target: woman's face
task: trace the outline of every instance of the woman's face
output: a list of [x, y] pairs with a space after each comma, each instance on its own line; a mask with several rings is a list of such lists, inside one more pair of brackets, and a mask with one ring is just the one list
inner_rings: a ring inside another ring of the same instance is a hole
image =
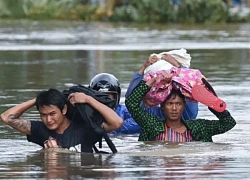
[[182, 98], [177, 95], [172, 95], [172, 97], [171, 97], [162, 104], [162, 108], [165, 113], [165, 114], [167, 118], [167, 120], [174, 121], [180, 120], [184, 109], [185, 107], [185, 103]]

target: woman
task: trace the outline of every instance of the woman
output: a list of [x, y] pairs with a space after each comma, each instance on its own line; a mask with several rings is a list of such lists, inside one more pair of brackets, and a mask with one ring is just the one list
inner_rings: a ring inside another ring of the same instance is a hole
[[[179, 50], [174, 50], [157, 54], [151, 54], [149, 57], [143, 64], [137, 73], [135, 73], [130, 83], [126, 93], [124, 98], [126, 98], [131, 94], [141, 81], [144, 77], [144, 75], [153, 70], [154, 71], [161, 70], [158, 66], [154, 66], [156, 62], [162, 59], [176, 67], [182, 67], [189, 68], [191, 61], [191, 57], [184, 48]], [[190, 102], [190, 101], [186, 99], [186, 106], [182, 114], [182, 118], [185, 120], [195, 119], [197, 117], [198, 111], [198, 103], [196, 102]], [[158, 106], [148, 108], [143, 105], [143, 103], [141, 104], [145, 111], [152, 114], [152, 115], [157, 116], [160, 118], [165, 118], [164, 114], [160, 107]]]
[[[200, 119], [183, 121], [181, 116], [185, 107], [185, 99], [181, 92], [177, 90], [173, 90], [167, 98], [161, 105], [161, 107], [165, 114], [166, 118], [165, 120], [159, 121], [160, 119], [146, 112], [139, 106], [143, 98], [150, 89], [152, 85], [156, 82], [159, 77], [158, 77], [153, 78], [146, 82], [142, 81], [132, 93], [126, 100], [125, 103], [134, 120], [138, 123], [141, 128], [141, 132], [139, 137], [139, 141], [161, 141], [180, 142], [201, 141], [212, 142], [212, 136], [224, 133], [231, 129], [236, 125], [236, 121], [234, 119], [227, 110], [221, 112], [217, 112], [209, 108], [212, 113], [216, 115], [219, 120], [210, 120]], [[169, 83], [172, 77], [167, 73], [164, 74], [165, 83]]]

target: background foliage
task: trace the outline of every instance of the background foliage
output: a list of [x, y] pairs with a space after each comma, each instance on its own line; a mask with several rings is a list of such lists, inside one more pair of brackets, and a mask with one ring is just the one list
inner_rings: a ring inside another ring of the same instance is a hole
[[79, 0], [0, 0], [0, 18], [12, 18], [16, 19], [20, 18], [37, 19], [59, 19], [72, 20], [95, 21], [119, 21], [145, 23], [167, 23], [171, 22], [180, 23], [209, 23], [232, 22], [250, 22], [250, 13], [243, 16], [236, 13], [230, 13], [229, 9], [229, 5], [225, 4], [223, 0], [180, 0], [178, 6], [174, 5], [172, 0], [129, 0], [117, 1], [113, 0], [113, 2], [121, 2], [116, 4], [114, 9], [112, 11], [111, 15], [103, 14], [97, 14], [98, 4], [91, 4], [87, 1]]

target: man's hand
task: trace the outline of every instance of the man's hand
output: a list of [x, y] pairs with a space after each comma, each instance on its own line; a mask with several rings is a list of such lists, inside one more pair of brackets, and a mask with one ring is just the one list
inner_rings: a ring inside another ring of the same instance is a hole
[[181, 65], [177, 60], [176, 62], [176, 58], [175, 60], [170, 54], [164, 54], [162, 57], [162, 59], [168, 62], [174, 66], [178, 68], [182, 67], [181, 66]]
[[71, 93], [68, 97], [68, 99], [72, 105], [75, 105], [77, 103], [88, 103], [89, 101], [89, 96], [83, 93], [79, 93], [78, 92], [74, 93]]
[[50, 138], [44, 142], [44, 147], [45, 149], [50, 148], [61, 148], [56, 139], [52, 137], [48, 137]]

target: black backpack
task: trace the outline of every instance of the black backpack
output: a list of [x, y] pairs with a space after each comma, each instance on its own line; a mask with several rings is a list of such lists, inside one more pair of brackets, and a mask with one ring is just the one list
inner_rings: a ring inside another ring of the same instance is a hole
[[[107, 143], [109, 147], [113, 153], [116, 153], [117, 151], [116, 147], [110, 139], [103, 127], [102, 124], [105, 120], [103, 116], [96, 110], [91, 106], [88, 104], [83, 103], [81, 104], [75, 104], [75, 106], [73, 106], [68, 100], [67, 103], [68, 109], [66, 115], [69, 119], [82, 126], [86, 128], [87, 131], [91, 132], [95, 131], [95, 132], [103, 137]], [[64, 90], [62, 93], [68, 98], [69, 94], [76, 92], [82, 92], [92, 97], [98, 101], [104, 104], [112, 109], [114, 109], [116, 104], [115, 100], [110, 99], [108, 95], [108, 94], [98, 91], [86, 87], [81, 85], [77, 85], [77, 86], [70, 87], [68, 90]], [[94, 145], [94, 150], [98, 153], [105, 153], [107, 152], [101, 151], [99, 151]], [[99, 144], [100, 149], [102, 146], [102, 139], [100, 139]]]

